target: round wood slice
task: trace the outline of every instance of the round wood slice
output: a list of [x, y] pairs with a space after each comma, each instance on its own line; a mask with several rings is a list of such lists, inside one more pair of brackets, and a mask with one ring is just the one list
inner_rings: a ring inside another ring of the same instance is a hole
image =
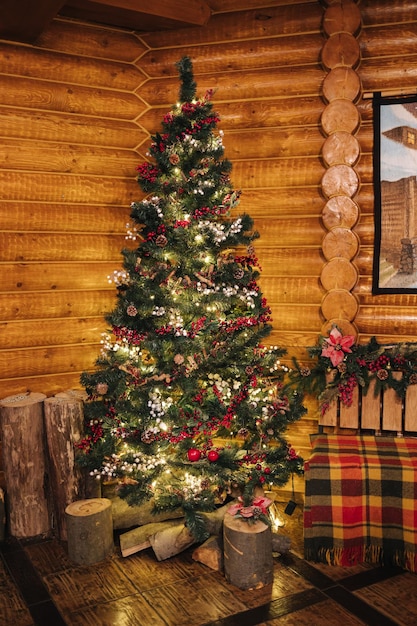
[[345, 99], [354, 103], [358, 100], [361, 94], [361, 83], [360, 78], [357, 72], [351, 68], [345, 67], [336, 67], [329, 72], [323, 81], [322, 92], [325, 101], [330, 102], [340, 99]]
[[341, 227], [352, 228], [358, 221], [360, 212], [357, 204], [350, 198], [344, 195], [337, 195], [339, 196], [334, 196], [327, 201], [322, 212], [322, 217], [323, 223], [328, 230], [338, 226]]
[[224, 571], [226, 579], [232, 584], [241, 589], [258, 589], [273, 582], [273, 564], [272, 535], [270, 527], [260, 521], [250, 524], [226, 512], [223, 525], [224, 553]]
[[329, 198], [338, 195], [345, 195], [351, 197], [355, 196], [357, 194], [360, 185], [358, 176], [355, 170], [351, 167], [346, 165], [341, 164], [329, 167], [322, 177], [321, 184], [322, 191], [325, 197]]
[[103, 498], [92, 499], [75, 501], [67, 506], [65, 510], [68, 540], [68, 554], [71, 560], [79, 564], [90, 565], [101, 561], [112, 555], [114, 546], [113, 537], [112, 509], [110, 500]]
[[323, 299], [321, 305], [321, 311], [326, 319], [341, 318], [352, 322], [355, 318], [359, 308], [359, 304], [357, 299], [350, 291], [343, 289], [333, 289], [326, 294]]
[[328, 7], [324, 13], [322, 26], [325, 34], [330, 37], [330, 36], [340, 32], [346, 32], [354, 35], [359, 33], [361, 26], [361, 14], [359, 8], [353, 1], [347, 0], [343, 0], [343, 1], [335, 3]]
[[20, 394], [9, 396], [0, 400], [0, 407], [25, 407], [41, 402], [46, 398], [46, 394], [31, 392], [33, 393], [28, 393]]
[[359, 247], [359, 238], [354, 232], [346, 228], [336, 227], [327, 233], [322, 242], [322, 250], [326, 260], [330, 260], [335, 257], [343, 257], [350, 260], [357, 254]]
[[355, 68], [360, 64], [360, 47], [358, 41], [352, 34], [342, 32], [332, 35], [325, 43], [321, 52], [321, 59], [325, 68], [330, 69], [341, 66], [345, 66]]
[[354, 336], [357, 341], [359, 332], [355, 324], [345, 319], [335, 318], [326, 321], [323, 325], [320, 332], [321, 336], [327, 336], [330, 332], [334, 326], [337, 326], [343, 335], [349, 335]]
[[324, 109], [321, 116], [321, 125], [323, 130], [326, 135], [330, 135], [335, 132], [339, 131], [343, 131], [354, 134], [359, 127], [360, 123], [360, 115], [356, 106], [348, 100], [340, 99], [330, 102]]
[[322, 156], [325, 163], [328, 167], [339, 164], [345, 164], [352, 167], [358, 162], [360, 155], [360, 144], [356, 137], [345, 131], [336, 131], [327, 137], [322, 147]]
[[352, 264], [349, 260], [342, 257], [336, 257], [327, 262], [324, 266], [321, 273], [320, 278], [323, 287], [328, 291], [335, 289], [346, 289], [350, 291], [356, 285], [358, 278], [358, 272], [356, 266]]

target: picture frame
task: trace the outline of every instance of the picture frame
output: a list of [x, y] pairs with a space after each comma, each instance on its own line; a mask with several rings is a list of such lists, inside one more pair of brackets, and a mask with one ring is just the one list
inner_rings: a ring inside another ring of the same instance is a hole
[[374, 186], [375, 208], [375, 229], [372, 290], [373, 294], [384, 293], [417, 293], [417, 94], [408, 96], [384, 97], [380, 94], [374, 94], [373, 103], [374, 133]]

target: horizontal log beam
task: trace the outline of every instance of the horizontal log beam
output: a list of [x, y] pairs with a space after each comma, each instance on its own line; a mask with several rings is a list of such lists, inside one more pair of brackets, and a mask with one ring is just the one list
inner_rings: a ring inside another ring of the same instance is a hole
[[1, 8], [1, 17], [0, 36], [1, 38], [17, 40], [32, 43], [36, 40], [41, 33], [49, 24], [64, 4], [66, 0], [21, 0], [17, 2], [14, 0], [3, 0]]
[[202, 26], [208, 22], [211, 14], [210, 8], [207, 3], [202, 0], [152, 0], [152, 2], [141, 2], [139, 8], [137, 0], [67, 0], [59, 14], [79, 19], [142, 31], [149, 31], [181, 28], [188, 26]]

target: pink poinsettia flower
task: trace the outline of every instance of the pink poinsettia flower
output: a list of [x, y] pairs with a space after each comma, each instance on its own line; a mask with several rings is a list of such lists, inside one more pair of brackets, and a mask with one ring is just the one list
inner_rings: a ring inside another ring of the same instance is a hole
[[343, 361], [346, 353], [350, 353], [353, 351], [349, 348], [355, 343], [355, 337], [350, 335], [343, 336], [341, 332], [337, 328], [333, 328], [330, 333], [328, 338], [324, 340], [323, 348], [320, 356], [328, 357], [335, 368]]

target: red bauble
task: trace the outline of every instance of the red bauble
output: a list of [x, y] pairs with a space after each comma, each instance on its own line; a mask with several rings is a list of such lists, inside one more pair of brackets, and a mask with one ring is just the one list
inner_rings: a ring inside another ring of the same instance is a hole
[[201, 457], [201, 451], [197, 449], [194, 448], [190, 448], [187, 453], [189, 461], [193, 462], [198, 461]]
[[212, 450], [208, 452], [207, 457], [210, 462], [214, 462], [218, 460], [219, 458], [219, 454], [216, 450]]

